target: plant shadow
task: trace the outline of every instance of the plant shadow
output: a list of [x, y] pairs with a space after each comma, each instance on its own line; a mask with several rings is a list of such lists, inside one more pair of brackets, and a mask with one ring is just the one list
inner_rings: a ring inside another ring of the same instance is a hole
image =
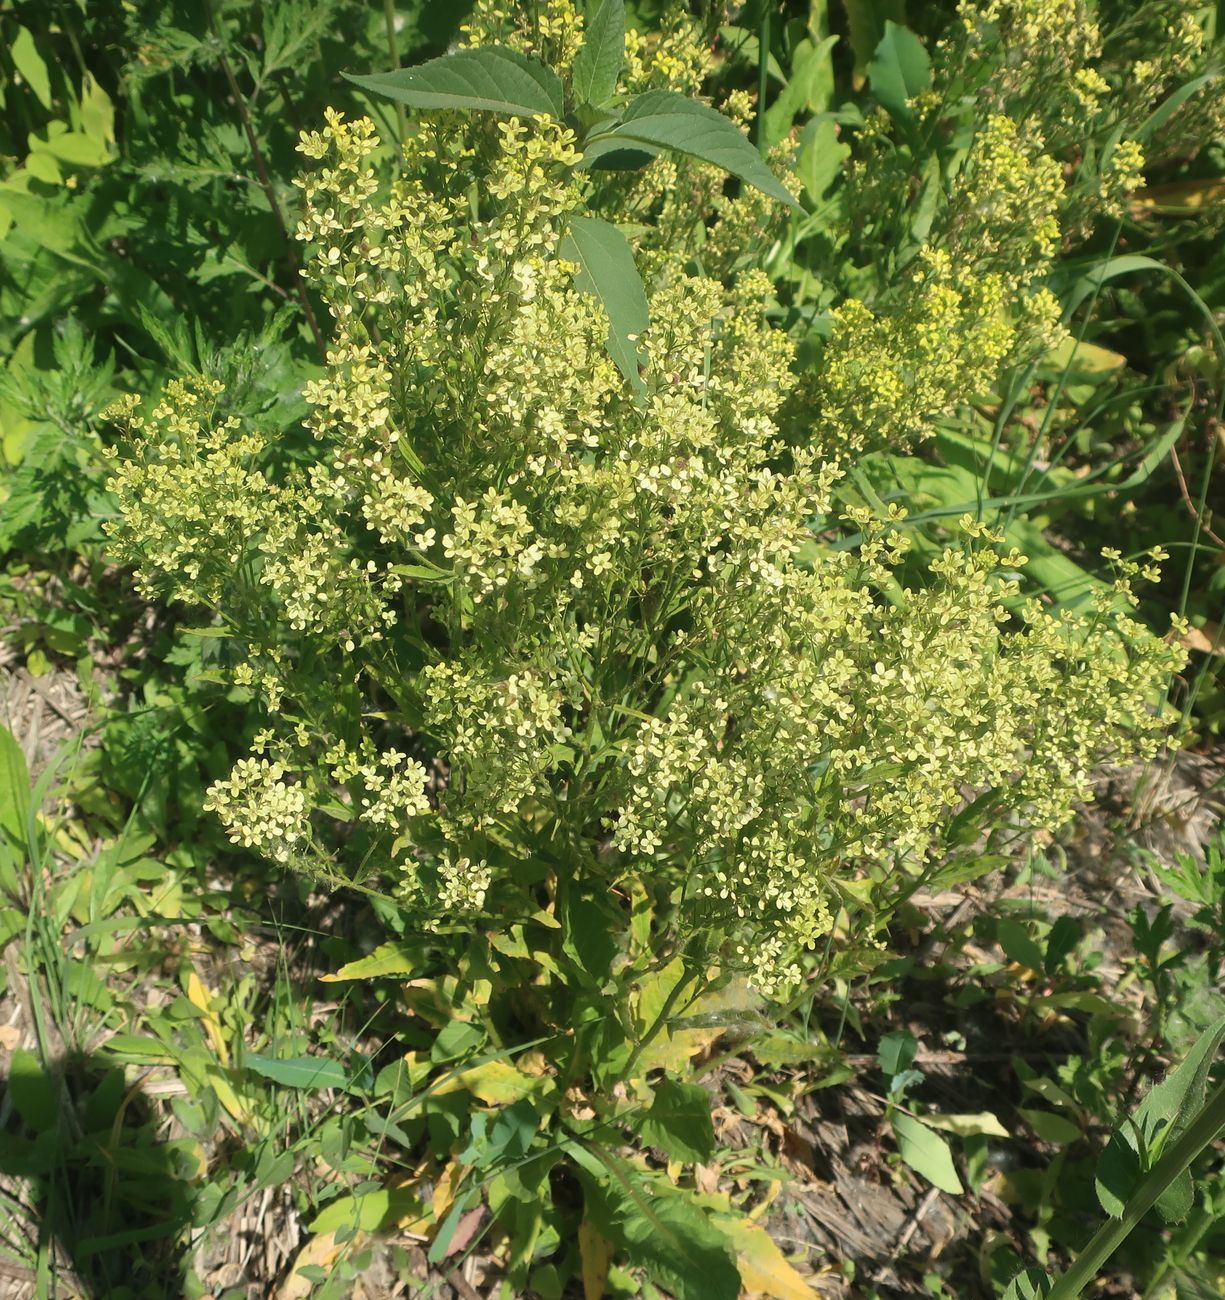
[[75, 1053], [44, 1066], [32, 1051], [17, 1050], [8, 1055], [0, 1132], [0, 1256], [6, 1256], [5, 1278], [28, 1285], [3, 1294], [106, 1300], [169, 1300], [183, 1294], [183, 1238], [194, 1217], [196, 1194], [194, 1181], [202, 1155], [191, 1140], [160, 1140], [157, 1121], [139, 1080], [129, 1082], [123, 1070], [95, 1056]]

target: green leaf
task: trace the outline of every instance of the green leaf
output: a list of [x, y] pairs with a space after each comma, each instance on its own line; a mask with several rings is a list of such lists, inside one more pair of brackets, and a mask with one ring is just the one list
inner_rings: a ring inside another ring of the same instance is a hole
[[[1192, 1121], [1203, 1106], [1210, 1073], [1225, 1035], [1225, 1017], [1202, 1033], [1183, 1061], [1162, 1081], [1151, 1088], [1132, 1117], [1117, 1127], [1099, 1160], [1096, 1177], [1098, 1199], [1106, 1213], [1115, 1218], [1121, 1217], [1127, 1204], [1162, 1153]], [[1192, 1209], [1193, 1189], [1189, 1172], [1184, 1169], [1156, 1201], [1158, 1212], [1169, 1222], [1178, 1222]]]
[[997, 925], [997, 939], [1004, 952], [1011, 960], [1027, 967], [1031, 970], [1040, 973], [1044, 967], [1044, 957], [1042, 951], [1025, 926], [1016, 920], [1002, 918]]
[[646, 392], [639, 370], [641, 357], [637, 339], [649, 325], [649, 311], [645, 291], [628, 242], [616, 227], [598, 218], [573, 216], [559, 250], [562, 257], [577, 263], [580, 268], [574, 282], [580, 291], [593, 294], [601, 303], [609, 319], [608, 351], [636, 395]]
[[952, 1194], [961, 1194], [964, 1189], [954, 1166], [949, 1145], [939, 1134], [914, 1117], [896, 1110], [891, 1118], [899, 1152], [904, 1162], [939, 1189]]
[[1143, 144], [1172, 117], [1184, 103], [1205, 86], [1218, 78], [1220, 72], [1212, 71], [1196, 77], [1176, 90], [1139, 126], [1134, 137]]
[[71, 166], [98, 167], [110, 162], [112, 158], [111, 152], [104, 142], [83, 132], [69, 131], [50, 136], [47, 141], [35, 140], [32, 145], [38, 152], [48, 154]]
[[599, 8], [587, 24], [583, 46], [574, 60], [572, 71], [572, 86], [576, 99], [583, 104], [598, 105], [609, 99], [615, 92], [624, 57], [625, 19], [623, 0], [602, 0]]
[[419, 967], [419, 955], [411, 951], [404, 945], [393, 941], [380, 946], [367, 956], [345, 965], [337, 972], [319, 976], [323, 982], [335, 982], [368, 979], [382, 976], [410, 974]]
[[918, 1043], [914, 1035], [906, 1031], [896, 1031], [883, 1036], [879, 1043], [878, 1054], [882, 1070], [888, 1076], [893, 1076], [909, 1068], [917, 1052]]
[[532, 1102], [525, 1098], [502, 1110], [490, 1123], [490, 1116], [482, 1112], [475, 1114], [471, 1119], [469, 1147], [456, 1157], [461, 1163], [482, 1168], [490, 1168], [501, 1162], [512, 1162], [522, 1159], [526, 1155], [539, 1128], [539, 1115]]
[[666, 1078], [657, 1086], [651, 1108], [640, 1121], [639, 1131], [644, 1140], [674, 1159], [689, 1162], [703, 1162], [710, 1159], [714, 1150], [714, 1137], [710, 1095], [701, 1085], [680, 1083]]
[[832, 50], [840, 38], [834, 34], [816, 44], [806, 39], [800, 39], [792, 53], [792, 76], [765, 115], [766, 142], [771, 146], [785, 138], [800, 114], [823, 111], [827, 108], [834, 85]]
[[661, 1183], [644, 1184], [629, 1166], [617, 1160], [612, 1179], [606, 1170], [594, 1177], [587, 1161], [579, 1167], [588, 1218], [605, 1237], [623, 1250], [631, 1263], [643, 1268], [651, 1278], [679, 1300], [739, 1300], [741, 1280], [730, 1243], [686, 1192]]
[[55, 1127], [58, 1113], [57, 1090], [37, 1057], [27, 1049], [16, 1049], [9, 1058], [7, 1083], [8, 1093], [14, 1108], [28, 1127], [36, 1133], [48, 1132]]
[[540, 113], [560, 119], [564, 113], [562, 84], [552, 69], [510, 48], [493, 45], [473, 49], [462, 49], [411, 68], [365, 76], [344, 74], [349, 81], [367, 91], [421, 109], [449, 109], [486, 111], [529, 118]]
[[30, 795], [30, 781], [24, 752], [12, 733], [0, 724], [0, 829], [9, 832], [18, 845], [26, 843]]
[[589, 140], [584, 144], [581, 166], [591, 170], [623, 170], [632, 171], [641, 170], [657, 157], [661, 150], [638, 142], [628, 144], [616, 138], [609, 137], [593, 141]]
[[1053, 1112], [1035, 1108], [1019, 1108], [1018, 1113], [1034, 1130], [1041, 1140], [1057, 1146], [1065, 1146], [1079, 1139], [1082, 1135], [1081, 1126], [1072, 1120]]
[[332, 1089], [349, 1090], [351, 1086], [350, 1074], [341, 1063], [329, 1058], [304, 1056], [289, 1058], [274, 1058], [248, 1052], [241, 1061], [244, 1067], [281, 1086], [298, 1089]]
[[371, 1233], [390, 1227], [401, 1219], [423, 1215], [424, 1208], [408, 1188], [374, 1189], [361, 1195], [343, 1197], [329, 1203], [308, 1226], [312, 1234], [321, 1235], [352, 1227]]
[[840, 140], [838, 126], [830, 117], [815, 118], [806, 125], [800, 135], [797, 163], [797, 172], [813, 205], [820, 204], [841, 172], [844, 163], [851, 153], [850, 148]]
[[1013, 1278], [1004, 1292], [1002, 1300], [1041, 1300], [1048, 1295], [1054, 1283], [1050, 1276], [1044, 1270], [1037, 1268], [1029, 1268]]
[[625, 143], [636, 143], [689, 155], [716, 166], [790, 207], [797, 208], [798, 204], [764, 162], [750, 141], [731, 120], [711, 107], [672, 91], [654, 90], [635, 97], [616, 125], [593, 136], [592, 141], [615, 140]]
[[868, 68], [868, 75], [873, 96], [896, 120], [911, 122], [914, 116], [907, 101], [930, 86], [931, 76], [930, 59], [921, 41], [907, 28], [886, 20], [885, 31]]
[[1005, 1138], [1012, 1136], [994, 1113], [985, 1111], [973, 1113], [927, 1114], [926, 1121], [929, 1126], [962, 1137], [986, 1136]]
[[52, 103], [49, 76], [45, 62], [37, 50], [33, 36], [25, 26], [19, 26], [10, 46], [10, 54], [17, 70], [45, 109], [51, 109]]

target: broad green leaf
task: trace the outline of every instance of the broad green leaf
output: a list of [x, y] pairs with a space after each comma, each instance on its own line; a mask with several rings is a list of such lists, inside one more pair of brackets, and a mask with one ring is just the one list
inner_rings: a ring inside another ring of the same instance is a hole
[[10, 55], [17, 70], [45, 109], [50, 109], [52, 105], [50, 82], [46, 64], [36, 47], [32, 34], [23, 26], [19, 26], [9, 48]]
[[580, 291], [592, 294], [601, 302], [609, 321], [608, 351], [636, 394], [645, 393], [645, 387], [639, 371], [640, 355], [637, 339], [648, 327], [649, 313], [645, 291], [628, 242], [616, 227], [598, 218], [573, 216], [559, 250], [562, 257], [575, 262], [580, 267], [574, 283]]
[[660, 1183], [645, 1183], [631, 1167], [618, 1160], [614, 1177], [606, 1169], [596, 1178], [585, 1164], [580, 1166], [587, 1216], [597, 1229], [678, 1300], [737, 1300], [741, 1290], [741, 1279], [730, 1243], [686, 1192]]
[[30, 796], [30, 780], [24, 752], [12, 733], [0, 724], [0, 829], [8, 832], [19, 845], [26, 842]]
[[484, 1168], [489, 1168], [501, 1162], [518, 1160], [525, 1156], [539, 1127], [539, 1115], [532, 1103], [524, 1099], [502, 1110], [494, 1118], [483, 1112], [474, 1113], [471, 1120], [469, 1146], [455, 1157], [461, 1164]]
[[563, 93], [560, 80], [550, 68], [512, 49], [492, 45], [453, 52], [411, 68], [365, 76], [345, 75], [347, 80], [365, 90], [420, 109], [446, 109], [486, 111], [529, 118], [539, 114], [561, 119], [563, 112]]
[[1035, 1108], [1019, 1108], [1018, 1113], [1034, 1130], [1041, 1140], [1057, 1146], [1065, 1146], [1079, 1139], [1082, 1135], [1081, 1126], [1072, 1120], [1053, 1112]]
[[[1110, 1217], [1120, 1218], [1128, 1202], [1162, 1152], [1193, 1120], [1203, 1106], [1210, 1073], [1225, 1035], [1225, 1017], [1201, 1034], [1184, 1060], [1163, 1080], [1151, 1088], [1132, 1117], [1117, 1127], [1098, 1163], [1096, 1186], [1100, 1204]], [[1155, 1203], [1160, 1214], [1169, 1222], [1178, 1222], [1190, 1211], [1193, 1201], [1193, 1187], [1189, 1171], [1184, 1170]]]
[[8, 1060], [7, 1083], [8, 1094], [14, 1108], [28, 1127], [37, 1133], [47, 1132], [56, 1125], [58, 1112], [57, 1090], [36, 1055], [31, 1051], [19, 1048], [12, 1052]]
[[767, 166], [750, 141], [732, 121], [713, 108], [672, 91], [654, 90], [640, 95], [632, 101], [616, 126], [600, 132], [593, 139], [638, 143], [688, 155], [718, 167], [790, 207], [798, 207], [796, 201]]
[[466, 1057], [477, 1051], [486, 1041], [484, 1032], [481, 1027], [467, 1020], [456, 1018], [449, 1021], [436, 1036], [430, 1048], [430, 1058], [435, 1064]]
[[574, 61], [572, 69], [572, 86], [574, 94], [580, 103], [598, 105], [609, 99], [615, 92], [624, 57], [625, 19], [623, 0], [604, 0], [586, 25], [583, 45]]
[[411, 974], [418, 967], [418, 958], [403, 945], [393, 941], [382, 945], [365, 957], [346, 964], [337, 972], [320, 976], [321, 981], [328, 982], [368, 979], [382, 976]]
[[954, 1166], [949, 1145], [939, 1134], [917, 1119], [900, 1111], [895, 1111], [891, 1119], [899, 1152], [904, 1162], [939, 1189], [952, 1194], [961, 1194], [964, 1189]]
[[633, 171], [640, 170], [649, 164], [662, 150], [639, 142], [629, 143], [614, 137], [586, 141], [583, 147], [583, 154], [580, 166], [593, 170], [622, 170]]
[[841, 141], [837, 124], [830, 117], [820, 117], [809, 122], [800, 134], [800, 144], [796, 169], [810, 200], [815, 206], [823, 201], [828, 191], [841, 172], [844, 163], [851, 153], [850, 147]]
[[882, 22], [889, 19], [901, 23], [905, 22], [905, 0], [843, 0], [842, 6], [846, 13], [849, 42], [853, 56], [853, 86], [857, 91], [863, 85], [869, 64], [883, 34]]
[[895, 119], [908, 122], [914, 118], [908, 101], [929, 87], [931, 79], [930, 59], [921, 41], [912, 31], [891, 21], [886, 21], [884, 34], [867, 69], [872, 95]]
[[[724, 1032], [721, 1027], [681, 1028], [682, 1015], [677, 1014], [668, 1027], [656, 1037], [640, 1057], [635, 1077], [643, 1077], [654, 1068], [672, 1072], [682, 1070], [690, 1059], [711, 1046]], [[686, 973], [682, 958], [677, 957], [665, 967], [644, 977], [639, 986], [635, 1016], [636, 1026], [639, 1034], [645, 1033], [662, 1011], [669, 996]], [[742, 990], [730, 986], [725, 990], [703, 996], [688, 1011], [722, 1010], [738, 999]]]
[[1011, 960], [1027, 967], [1037, 973], [1041, 973], [1044, 967], [1044, 956], [1041, 949], [1023, 924], [1010, 918], [1000, 919], [997, 925], [997, 939], [1004, 952]]
[[714, 1137], [710, 1095], [701, 1085], [680, 1083], [666, 1078], [657, 1086], [651, 1107], [638, 1124], [639, 1131], [644, 1140], [677, 1160], [700, 1163], [710, 1159], [714, 1150]]
[[407, 1187], [390, 1189], [377, 1189], [360, 1195], [343, 1197], [329, 1203], [309, 1225], [310, 1232], [321, 1235], [334, 1232], [347, 1227], [356, 1227], [365, 1232], [374, 1232], [391, 1227], [403, 1220], [424, 1218], [426, 1209]]
[[298, 1089], [333, 1089], [348, 1090], [352, 1084], [349, 1073], [342, 1063], [329, 1058], [304, 1056], [289, 1058], [274, 1058], [248, 1052], [241, 1061], [244, 1067], [281, 1086]]
[[888, 1076], [893, 1076], [909, 1068], [917, 1052], [918, 1043], [913, 1034], [906, 1031], [895, 1031], [881, 1037], [878, 1049], [878, 1055], [883, 1072]]
[[87, 73], [83, 78], [80, 105], [81, 120], [84, 131], [88, 136], [109, 148], [115, 144], [114, 125], [114, 106], [109, 97], [93, 76]]
[[98, 167], [111, 161], [112, 155], [106, 144], [101, 140], [82, 132], [69, 131], [56, 135], [51, 135], [47, 141], [36, 141], [37, 152], [53, 155], [57, 160], [73, 166]]

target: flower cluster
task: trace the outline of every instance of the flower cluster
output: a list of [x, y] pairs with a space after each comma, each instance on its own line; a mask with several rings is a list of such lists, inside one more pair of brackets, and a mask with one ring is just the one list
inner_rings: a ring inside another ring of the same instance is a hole
[[304, 786], [283, 781], [287, 769], [280, 763], [251, 757], [238, 760], [229, 779], [214, 783], [207, 792], [204, 809], [216, 813], [225, 826], [233, 843], [256, 849], [278, 862], [287, 863], [301, 847], [306, 837], [307, 800]]

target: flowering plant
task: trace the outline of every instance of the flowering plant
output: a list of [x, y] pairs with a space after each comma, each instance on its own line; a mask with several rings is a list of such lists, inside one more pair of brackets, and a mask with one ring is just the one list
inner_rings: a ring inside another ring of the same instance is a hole
[[[330, 113], [324, 129], [303, 135], [306, 267], [334, 322], [326, 373], [307, 387], [313, 446], [304, 457], [220, 414], [215, 384], [173, 384], [146, 415], [134, 397], [118, 413], [129, 437], [112, 479], [122, 512], [111, 542], [144, 589], [213, 610], [225, 673], [269, 719], [209, 802], [236, 842], [330, 879], [388, 888], [421, 925], [501, 928], [528, 912], [595, 901], [616, 929], [629, 921], [620, 900], [645, 890], [680, 942], [774, 994], [802, 978], [802, 956], [856, 908], [856, 880], [924, 871], [948, 853], [950, 828], [977, 799], [995, 828], [1058, 825], [1090, 791], [1093, 768], [1108, 754], [1153, 752], [1162, 724], [1154, 705], [1181, 655], [1127, 616], [1128, 574], [1087, 613], [1052, 612], [1022, 593], [1023, 557], [970, 516], [951, 532], [920, 587], [901, 586], [894, 573], [907, 548], [902, 511], [835, 513], [832, 491], [866, 438], [907, 438], [942, 397], [904, 383], [863, 339], [881, 328], [848, 304], [818, 382], [825, 396], [815, 428], [798, 416], [792, 342], [764, 319], [771, 286], [759, 271], [699, 275], [679, 256], [645, 255], [650, 323], [638, 339], [638, 394], [606, 347], [610, 316], [565, 243], [576, 216], [624, 223], [635, 192], [589, 181], [570, 128], [547, 115], [501, 116], [423, 113], [394, 164], [372, 121]], [[919, 257], [929, 317], [911, 332], [934, 359], [920, 382], [948, 394], [1003, 360], [1033, 308], [1007, 309], [1007, 283], [982, 276], [960, 352], [936, 354], [966, 310], [966, 291], [948, 287], [948, 256], [936, 249]], [[975, 210], [1027, 204], [1015, 127], [999, 117], [977, 145]], [[561, 3], [517, 47], [553, 49], [562, 75], [574, 62], [579, 19]], [[1050, 209], [1024, 218], [1039, 258], [1055, 236]], [[710, 216], [715, 242], [728, 204]]]

